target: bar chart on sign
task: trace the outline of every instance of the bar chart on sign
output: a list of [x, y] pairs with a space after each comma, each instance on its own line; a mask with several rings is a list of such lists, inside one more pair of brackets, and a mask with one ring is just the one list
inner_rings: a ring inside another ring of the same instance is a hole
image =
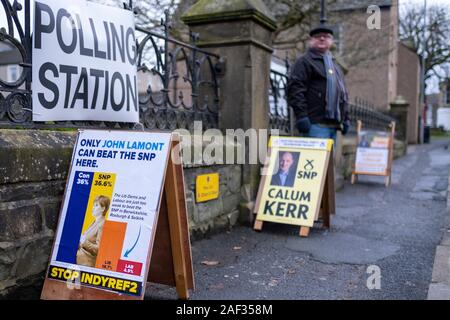
[[[135, 220], [143, 220], [143, 216], [139, 212], [146, 203], [145, 198], [136, 196], [115, 194], [115, 198], [113, 192], [117, 174], [100, 172], [91, 172], [77, 171], [75, 175], [69, 201], [69, 205], [66, 223], [73, 228], [82, 229], [80, 235], [75, 234], [73, 239], [63, 239], [67, 242], [72, 242], [77, 245], [79, 235], [81, 244], [84, 241], [83, 236], [92, 227], [95, 222], [96, 218], [91, 212], [90, 208], [94, 208], [94, 203], [100, 199], [114, 199], [105, 213], [105, 220], [103, 224], [102, 231], [101, 240], [99, 244], [94, 266], [95, 268], [135, 275], [140, 275], [143, 263], [120, 258], [123, 257], [127, 258], [135, 248], [140, 238], [140, 227], [132, 246], [128, 248], [124, 246], [124, 241], [128, 223], [123, 221], [126, 219]], [[73, 253], [68, 253], [62, 246], [58, 255], [58, 259], [70, 263], [75, 263]], [[84, 216], [78, 217], [78, 212], [85, 212]]]

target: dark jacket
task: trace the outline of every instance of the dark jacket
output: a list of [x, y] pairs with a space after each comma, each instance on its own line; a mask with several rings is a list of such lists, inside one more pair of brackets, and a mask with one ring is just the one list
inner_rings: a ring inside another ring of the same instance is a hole
[[280, 175], [281, 171], [279, 171], [275, 174], [272, 177], [271, 181], [271, 185], [276, 186], [281, 186], [292, 187], [294, 184], [296, 171], [295, 173], [295, 170], [290, 169], [285, 181], [285, 183], [283, 186]]
[[[306, 53], [297, 60], [292, 70], [288, 80], [287, 89], [287, 99], [288, 103], [293, 109], [297, 119], [308, 117], [312, 123], [331, 124], [334, 122], [324, 118], [326, 106], [326, 93], [327, 81], [324, 64], [322, 56], [313, 49], [309, 49]], [[341, 100], [340, 104], [342, 119], [344, 121], [349, 119], [348, 106], [345, 100]], [[343, 73], [339, 66], [335, 63], [336, 68], [339, 75], [343, 80]]]

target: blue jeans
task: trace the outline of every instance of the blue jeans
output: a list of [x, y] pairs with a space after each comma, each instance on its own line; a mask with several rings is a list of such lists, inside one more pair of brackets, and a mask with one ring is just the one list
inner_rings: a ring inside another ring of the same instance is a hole
[[311, 124], [311, 125], [310, 129], [308, 133], [303, 134], [304, 137], [320, 138], [329, 139], [333, 139], [333, 143], [334, 143], [333, 147], [335, 150], [336, 146], [336, 135], [337, 129], [327, 127], [319, 125], [320, 124]]

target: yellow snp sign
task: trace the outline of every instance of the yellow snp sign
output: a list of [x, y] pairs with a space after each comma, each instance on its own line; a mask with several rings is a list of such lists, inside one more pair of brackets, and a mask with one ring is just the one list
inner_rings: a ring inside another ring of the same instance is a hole
[[257, 215], [256, 220], [312, 227], [319, 213], [327, 171], [333, 144], [333, 140], [325, 139], [290, 137], [273, 137], [269, 141], [268, 163], [266, 163], [263, 179], [261, 183], [255, 211]]
[[203, 202], [219, 198], [219, 173], [213, 173], [211, 174], [205, 174], [197, 176], [196, 181], [196, 202]]

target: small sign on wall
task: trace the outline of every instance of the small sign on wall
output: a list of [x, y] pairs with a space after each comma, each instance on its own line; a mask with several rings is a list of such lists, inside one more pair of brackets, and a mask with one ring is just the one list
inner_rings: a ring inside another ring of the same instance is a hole
[[196, 202], [205, 202], [211, 200], [217, 199], [219, 196], [219, 173], [214, 173], [210, 174], [205, 174], [197, 176], [196, 181]]

